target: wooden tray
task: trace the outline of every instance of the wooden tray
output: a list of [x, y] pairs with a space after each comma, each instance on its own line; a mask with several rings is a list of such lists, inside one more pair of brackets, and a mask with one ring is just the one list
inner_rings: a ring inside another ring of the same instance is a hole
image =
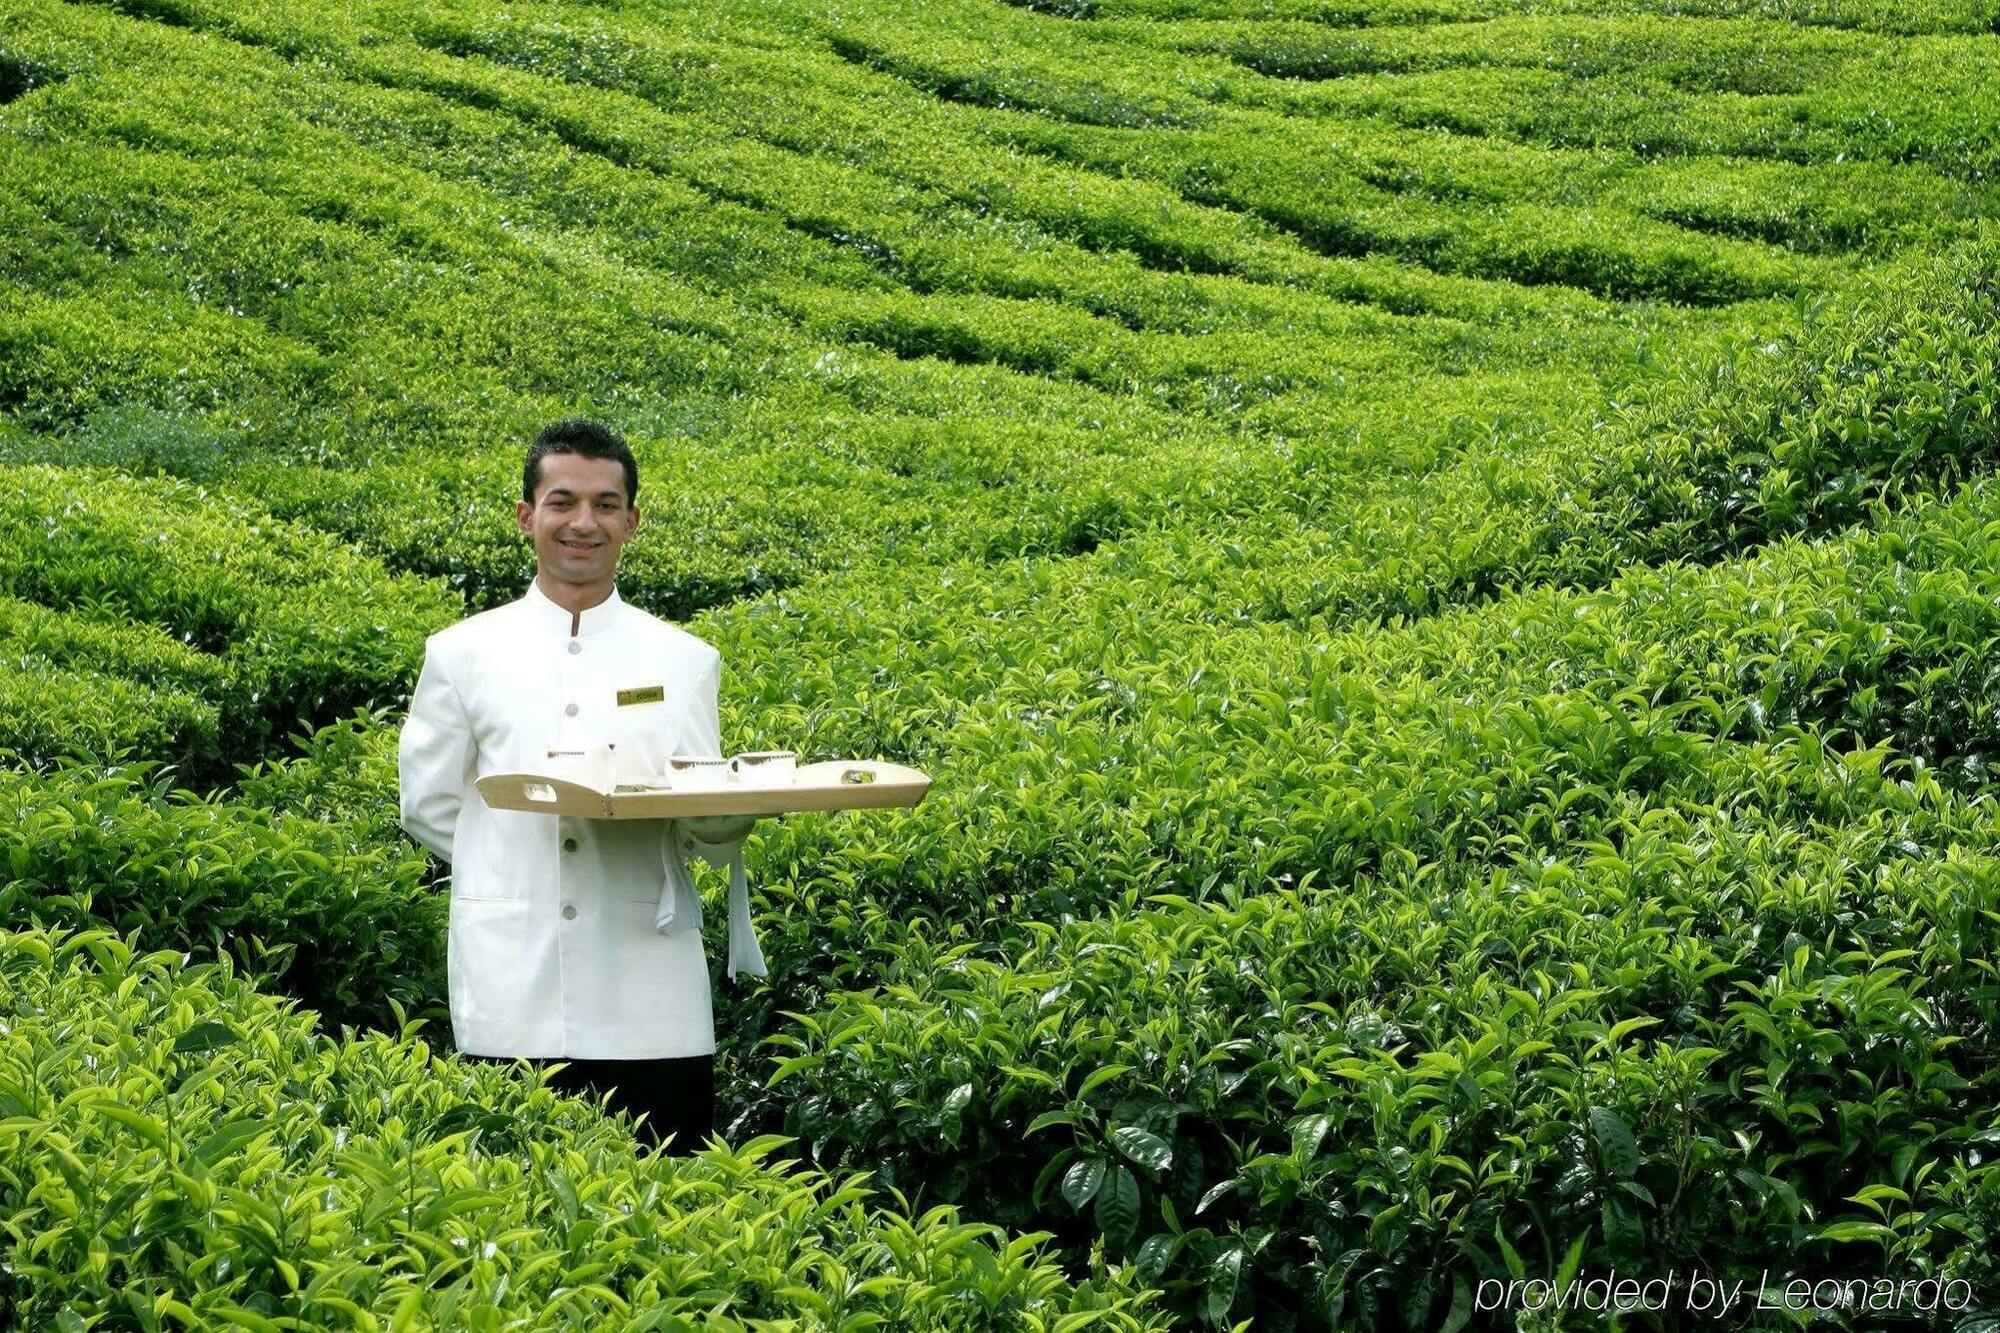
[[610, 792], [577, 781], [539, 774], [519, 773], [492, 774], [477, 780], [477, 789], [491, 808], [601, 819], [654, 819], [740, 814], [766, 815], [799, 812], [916, 805], [929, 789], [931, 778], [915, 768], [881, 761], [835, 760], [799, 765], [790, 784], [733, 782], [707, 789], [634, 789], [628, 782]]

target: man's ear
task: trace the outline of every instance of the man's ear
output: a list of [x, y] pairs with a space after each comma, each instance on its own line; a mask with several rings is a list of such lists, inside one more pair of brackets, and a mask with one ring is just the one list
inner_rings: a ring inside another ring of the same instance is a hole
[[515, 511], [518, 529], [524, 535], [533, 536], [532, 521], [533, 507], [525, 501], [517, 501]]
[[635, 534], [640, 521], [640, 512], [635, 506], [628, 509], [628, 526], [626, 535], [628, 539]]

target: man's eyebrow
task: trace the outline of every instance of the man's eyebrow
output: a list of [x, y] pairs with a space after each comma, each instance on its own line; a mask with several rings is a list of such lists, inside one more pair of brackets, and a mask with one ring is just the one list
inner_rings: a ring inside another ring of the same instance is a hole
[[[552, 497], [559, 494], [567, 496], [575, 494], [568, 488], [560, 485], [553, 486], [545, 493], [545, 497]], [[622, 499], [623, 495], [621, 490], [614, 488], [605, 488], [596, 493], [597, 498], [612, 497]]]

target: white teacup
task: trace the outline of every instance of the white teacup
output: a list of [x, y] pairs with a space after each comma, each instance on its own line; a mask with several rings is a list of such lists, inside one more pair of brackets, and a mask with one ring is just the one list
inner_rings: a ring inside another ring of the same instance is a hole
[[722, 756], [674, 755], [669, 758], [668, 774], [673, 788], [681, 790], [703, 790], [723, 787], [730, 777], [730, 761]]
[[791, 751], [742, 752], [729, 760], [729, 780], [749, 785], [782, 785], [792, 783], [796, 770], [796, 753]]
[[584, 785], [599, 791], [610, 791], [620, 775], [615, 743], [607, 743], [581, 749], [553, 749], [548, 752], [547, 775]]

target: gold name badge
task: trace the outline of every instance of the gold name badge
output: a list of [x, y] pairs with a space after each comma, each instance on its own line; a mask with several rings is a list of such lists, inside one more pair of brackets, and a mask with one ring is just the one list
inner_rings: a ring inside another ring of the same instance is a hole
[[654, 686], [617, 690], [617, 703], [621, 706], [653, 702], [662, 702], [664, 698], [663, 686], [658, 685]]

